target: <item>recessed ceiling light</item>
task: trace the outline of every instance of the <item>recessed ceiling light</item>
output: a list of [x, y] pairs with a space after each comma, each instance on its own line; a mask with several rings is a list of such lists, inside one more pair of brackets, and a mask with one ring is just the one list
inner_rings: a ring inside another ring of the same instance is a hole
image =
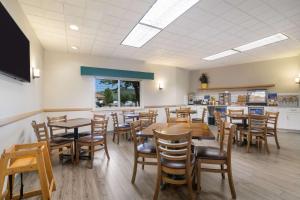
[[203, 58], [205, 60], [209, 60], [209, 61], [217, 59], [231, 55], [238, 53], [240, 52], [230, 49], [232, 50], [229, 50], [213, 55]]
[[164, 28], [185, 12], [199, 1], [200, 0], [157, 0], [155, 3], [142, 19], [140, 22], [141, 23], [149, 25], [163, 29]]
[[137, 24], [134, 28], [129, 34], [123, 41], [121, 44], [124, 45], [135, 47], [140, 47], [142, 46], [151, 39], [162, 30], [156, 28], [145, 25], [139, 24]]
[[255, 41], [235, 48], [233, 49], [241, 52], [256, 48], [264, 46], [270, 44], [278, 42], [284, 40], [288, 39], [288, 37], [286, 35], [279, 33], [274, 35]]
[[76, 25], [73, 24], [69, 26], [70, 29], [76, 31], [80, 30], [78, 29], [80, 28]]
[[70, 47], [74, 50], [78, 50], [78, 48], [79, 47], [75, 46]]

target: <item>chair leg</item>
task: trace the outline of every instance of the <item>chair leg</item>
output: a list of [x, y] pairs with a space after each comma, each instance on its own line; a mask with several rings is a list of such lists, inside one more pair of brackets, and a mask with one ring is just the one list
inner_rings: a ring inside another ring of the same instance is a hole
[[49, 183], [47, 179], [47, 176], [45, 166], [44, 159], [39, 156], [38, 161], [38, 173], [40, 181], [42, 197], [42, 199], [48, 199], [52, 198], [50, 196], [49, 187]]
[[121, 134], [117, 133], [117, 144], [119, 144], [119, 141], [120, 135]]
[[79, 164], [80, 148], [81, 148], [79, 144], [78, 143], [74, 144], [76, 145], [76, 164]]
[[248, 133], [248, 137], [247, 146], [247, 153], [251, 152], [250, 151], [250, 145], [252, 138], [252, 134], [250, 133]]
[[280, 147], [277, 135], [277, 130], [275, 130], [274, 134], [275, 140], [277, 147], [277, 149], [280, 149]]
[[155, 191], [154, 195], [153, 200], [157, 200], [159, 195], [160, 186], [161, 182], [161, 171], [160, 166], [157, 166], [157, 177], [156, 182]]
[[74, 165], [74, 145], [72, 144], [71, 143], [70, 148], [71, 161]]
[[233, 181], [232, 172], [231, 163], [228, 163], [227, 167], [228, 177], [229, 184], [231, 192], [232, 198], [235, 199], [236, 199], [236, 194]]
[[264, 138], [263, 138], [266, 151], [268, 152], [266, 153], [270, 153], [267, 140], [267, 136], [265, 135], [264, 134]]
[[146, 158], [142, 157], [143, 164], [142, 165], [142, 170], [144, 170], [144, 165], [145, 159]]
[[[220, 174], [222, 175], [222, 179], [225, 179], [225, 173], [223, 172]], [[224, 170], [224, 166], [225, 165], [221, 164], [221, 170]]]
[[135, 182], [136, 175], [137, 171], [137, 158], [138, 160], [137, 156], [135, 156], [134, 161], [133, 173], [131, 183], [134, 184]]
[[106, 142], [105, 141], [104, 147], [107, 158], [110, 159], [110, 157], [108, 151]]
[[93, 146], [91, 146], [91, 165], [90, 167], [92, 170], [93, 166], [94, 157], [95, 147]]
[[201, 163], [199, 160], [197, 163], [197, 192], [200, 192], [201, 190]]
[[115, 142], [115, 138], [116, 132], [114, 130], [113, 135], [113, 142]]
[[187, 182], [189, 195], [190, 199], [193, 200], [194, 198], [192, 186], [192, 179], [191, 174], [192, 173], [188, 172], [187, 177]]

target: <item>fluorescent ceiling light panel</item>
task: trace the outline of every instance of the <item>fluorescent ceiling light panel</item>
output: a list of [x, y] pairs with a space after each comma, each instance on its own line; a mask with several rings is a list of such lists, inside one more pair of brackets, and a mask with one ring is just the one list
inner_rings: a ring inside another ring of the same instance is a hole
[[288, 39], [288, 37], [286, 35], [279, 33], [274, 35], [255, 41], [235, 48], [233, 49], [241, 52], [249, 50], [260, 47], [270, 44], [278, 42], [284, 40]]
[[80, 30], [78, 29], [80, 28], [76, 25], [73, 24], [69, 26], [70, 29], [76, 31]]
[[164, 28], [185, 12], [199, 1], [200, 0], [157, 0], [155, 3], [142, 19], [140, 22], [141, 23], [149, 25], [163, 29]]
[[135, 47], [140, 47], [142, 46], [151, 39], [162, 30], [145, 25], [139, 24], [137, 24], [134, 28], [124, 40], [123, 39], [122, 45], [125, 45]]
[[228, 50], [214, 55], [213, 55], [203, 58], [205, 60], [209, 60], [209, 61], [217, 59], [231, 55], [238, 53], [240, 52], [233, 50]]
[[78, 50], [78, 48], [79, 47], [75, 46], [70, 47], [74, 50]]

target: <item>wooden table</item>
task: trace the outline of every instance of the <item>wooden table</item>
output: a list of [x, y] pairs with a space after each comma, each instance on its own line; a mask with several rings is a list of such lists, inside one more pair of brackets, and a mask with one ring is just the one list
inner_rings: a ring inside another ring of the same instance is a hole
[[167, 134], [181, 134], [182, 132], [191, 131], [193, 139], [194, 138], [201, 139], [214, 140], [215, 138], [214, 134], [212, 133], [207, 124], [203, 123], [180, 123], [174, 124], [176, 123], [155, 123], [153, 124], [141, 131], [139, 135], [141, 136], [148, 137], [153, 137], [153, 131], [154, 129], [158, 129], [166, 133]]
[[70, 129], [74, 129], [74, 139], [78, 139], [79, 137], [78, 128], [81, 127], [87, 126], [91, 125], [91, 120], [86, 118], [77, 118], [75, 119], [71, 119], [64, 122], [57, 122], [49, 123], [48, 126], [50, 127], [61, 128]]
[[[74, 148], [75, 152], [75, 156], [76, 158], [76, 152], [77, 154], [76, 145], [77, 147], [76, 143], [79, 137], [78, 127], [90, 126], [91, 124], [91, 119], [83, 118], [77, 118], [75, 119], [71, 119], [64, 122], [54, 122], [47, 125], [50, 127], [61, 128], [70, 129], [74, 129], [74, 141], [75, 143]], [[85, 158], [85, 156], [80, 156], [80, 158]]]
[[249, 117], [249, 115], [247, 114], [233, 114], [229, 115], [229, 113], [227, 116], [234, 120], [242, 120], [243, 124], [243, 128], [247, 129], [245, 128], [247, 128], [247, 121]]

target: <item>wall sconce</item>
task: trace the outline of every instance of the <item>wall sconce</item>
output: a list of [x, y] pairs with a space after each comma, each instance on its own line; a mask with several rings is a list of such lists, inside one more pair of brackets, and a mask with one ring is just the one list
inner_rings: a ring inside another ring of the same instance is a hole
[[300, 74], [298, 74], [298, 76], [294, 79], [296, 84], [300, 84]]
[[36, 68], [32, 68], [32, 73], [33, 79], [38, 78], [40, 78], [40, 69]]
[[163, 89], [163, 85], [160, 81], [158, 84], [158, 89], [161, 90]]

